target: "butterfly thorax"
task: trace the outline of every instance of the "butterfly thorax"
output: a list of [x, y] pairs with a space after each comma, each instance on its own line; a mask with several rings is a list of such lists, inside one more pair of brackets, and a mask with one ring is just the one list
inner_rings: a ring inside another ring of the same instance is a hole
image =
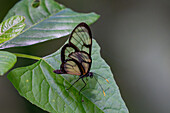
[[89, 72], [84, 75], [80, 75], [80, 78], [88, 77], [93, 78], [93, 72]]

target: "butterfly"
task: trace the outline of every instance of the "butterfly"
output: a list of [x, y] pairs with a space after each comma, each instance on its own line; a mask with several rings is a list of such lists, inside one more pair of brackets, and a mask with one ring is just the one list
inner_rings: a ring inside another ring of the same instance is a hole
[[[92, 78], [94, 77], [97, 82], [97, 80], [94, 76], [94, 72], [90, 72], [90, 70], [92, 62], [91, 54], [92, 48], [92, 35], [91, 31], [89, 27], [86, 23], [82, 22], [83, 23], [78, 24], [71, 33], [68, 43], [63, 46], [61, 50], [61, 61], [62, 63], [59, 70], [54, 70], [53, 72], [57, 74], [68, 74], [80, 76], [79, 77], [67, 90], [69, 89], [77, 82], [81, 79], [83, 81], [84, 85], [80, 90], [79, 93], [80, 93], [82, 89], [86, 86], [86, 83], [83, 78], [88, 77]], [[98, 82], [100, 86], [103, 91], [104, 97], [105, 95], [105, 93], [102, 87], [99, 82]], [[102, 76], [100, 77], [104, 78], [107, 82], [109, 82], [107, 79]]]

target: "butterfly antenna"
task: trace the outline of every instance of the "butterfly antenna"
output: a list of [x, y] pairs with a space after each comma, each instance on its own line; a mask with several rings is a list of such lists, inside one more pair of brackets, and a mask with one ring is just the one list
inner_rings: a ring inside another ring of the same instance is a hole
[[93, 72], [95, 74], [103, 78], [109, 83], [108, 79], [107, 79], [104, 77], [98, 74]]
[[105, 93], [104, 90], [101, 85], [97, 80], [95, 77], [94, 77], [97, 82], [101, 88], [103, 92], [103, 93], [105, 97]]

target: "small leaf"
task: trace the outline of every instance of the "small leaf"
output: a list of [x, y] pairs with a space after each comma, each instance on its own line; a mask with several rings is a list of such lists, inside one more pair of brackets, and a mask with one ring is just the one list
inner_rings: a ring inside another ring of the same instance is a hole
[[86, 22], [87, 24], [91, 24], [95, 22], [99, 17], [100, 16], [94, 13], [79, 13], [75, 12], [68, 8], [66, 8], [62, 5], [58, 3], [53, 0], [42, 0], [40, 1], [40, 5], [36, 8], [33, 7], [32, 4], [35, 0], [23, 0], [19, 2], [9, 11], [9, 12], [5, 19], [6, 19], [14, 15], [21, 15], [25, 17], [26, 17], [26, 28], [22, 34], [21, 34], [17, 37], [5, 43], [0, 45], [0, 49], [8, 48], [12, 47], [25, 46], [31, 45], [49, 40], [57, 38], [60, 38], [70, 34], [76, 25], [82, 22]]
[[0, 75], [4, 75], [7, 71], [13, 67], [17, 60], [16, 56], [14, 54], [4, 51], [0, 51]]
[[25, 18], [22, 16], [14, 16], [4, 21], [0, 24], [0, 44], [11, 39], [15, 37], [23, 30], [25, 26], [24, 22]]
[[108, 79], [109, 83], [104, 80], [98, 76], [96, 77], [104, 89], [107, 96], [104, 96], [102, 91], [99, 85], [94, 78], [88, 78], [87, 85], [79, 95], [80, 88], [84, 86], [83, 82], [81, 80], [76, 83], [70, 90], [66, 90], [74, 81], [78, 79], [78, 76], [74, 75], [64, 75], [56, 74], [53, 72], [55, 69], [59, 69], [61, 63], [60, 60], [60, 53], [61, 49], [54, 53], [50, 55], [45, 57], [36, 63], [30, 66], [15, 69], [9, 73], [8, 78], [13, 84], [20, 94], [32, 103], [49, 112], [56, 113], [67, 113], [65, 112], [72, 113], [103, 113], [101, 112], [110, 113], [128, 113], [128, 110], [121, 96], [118, 88], [113, 78], [113, 75], [109, 67], [104, 60], [100, 57], [100, 48], [94, 39], [93, 41], [92, 50], [92, 63], [91, 72], [95, 72]]

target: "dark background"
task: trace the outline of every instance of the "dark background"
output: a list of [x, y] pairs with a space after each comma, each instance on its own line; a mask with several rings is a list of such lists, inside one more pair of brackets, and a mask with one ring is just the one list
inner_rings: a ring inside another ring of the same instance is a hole
[[[170, 0], [58, 0], [58, 2], [63, 4], [68, 7], [78, 12], [95, 12], [101, 15], [100, 19], [94, 24], [91, 27], [93, 34], [93, 36], [101, 46], [102, 50], [101, 49], [102, 56], [110, 66], [114, 75], [114, 77], [120, 89], [123, 98], [130, 112], [131, 113], [169, 113], [170, 109], [170, 40]], [[5, 76], [0, 77], [0, 113], [42, 113], [42, 111], [32, 105], [22, 97], [18, 93], [12, 85]], [[53, 52], [57, 50], [55, 43], [57, 41], [61, 41], [61, 46], [66, 38], [58, 39], [54, 41], [50, 41], [32, 46], [24, 47], [20, 48], [8, 49], [6, 50], [25, 53], [40, 56], [44, 56]], [[8, 11], [18, 0], [0, 0], [0, 22]], [[17, 63], [15, 67], [28, 65], [36, 61], [23, 59], [19, 58]]]

